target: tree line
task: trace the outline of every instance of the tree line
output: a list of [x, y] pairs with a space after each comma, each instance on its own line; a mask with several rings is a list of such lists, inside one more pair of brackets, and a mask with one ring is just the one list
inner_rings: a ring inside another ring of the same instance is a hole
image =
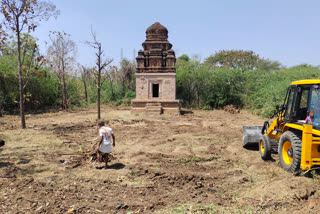
[[244, 108], [250, 110], [256, 114], [266, 117], [272, 115], [277, 108], [281, 105], [284, 99], [286, 91], [292, 81], [307, 79], [320, 79], [320, 73], [319, 67], [304, 64], [286, 68], [278, 62], [263, 58], [252, 51], [238, 50], [221, 50], [211, 55], [202, 62], [197, 57], [191, 58], [186, 55], [180, 56], [177, 60], [176, 66], [177, 72], [177, 97], [183, 101], [183, 105], [190, 108], [212, 109], [221, 108], [227, 105], [232, 105], [237, 108]]
[[[104, 48], [93, 30], [91, 30], [91, 38], [84, 42], [95, 51], [96, 60], [94, 66], [89, 66], [78, 63], [76, 59], [77, 45], [68, 33], [57, 31], [50, 32], [48, 46], [44, 53], [40, 52], [37, 39], [30, 34], [37, 29], [40, 22], [60, 15], [54, 4], [43, 1], [33, 0], [2, 0], [0, 11], [4, 17], [0, 25], [0, 115], [20, 113], [22, 129], [26, 127], [25, 119], [25, 112], [40, 112], [55, 109], [67, 110], [92, 104], [97, 104], [97, 116], [100, 120], [100, 103], [109, 103], [130, 105], [132, 100], [135, 96], [135, 62], [125, 59], [121, 61], [119, 66], [112, 65], [113, 59], [104, 56]], [[188, 108], [209, 109], [222, 108], [227, 105], [233, 105], [238, 108], [245, 108], [263, 116], [269, 116], [280, 105], [283, 100], [285, 92], [291, 81], [302, 79], [319, 78], [319, 68], [308, 65], [302, 65], [286, 68], [278, 62], [263, 58], [252, 51], [242, 50], [221, 50], [206, 58], [203, 62], [196, 57], [191, 58], [187, 55], [183, 55], [177, 58], [176, 66], [177, 76], [177, 98], [181, 100], [181, 105]]]
[[[77, 47], [68, 34], [58, 32], [52, 34], [45, 54], [41, 55], [38, 49], [37, 40], [29, 34], [21, 34], [21, 40], [23, 57], [22, 70], [24, 77], [24, 105], [27, 112], [41, 112], [53, 109], [67, 110], [71, 108], [83, 107], [97, 102], [100, 97], [102, 103], [113, 103], [117, 105], [124, 104], [129, 105], [131, 99], [135, 97], [135, 63], [124, 58], [121, 62], [119, 66], [111, 66], [112, 59], [103, 58], [103, 52], [97, 49], [97, 58], [95, 66], [87, 66], [76, 62], [75, 54]], [[19, 99], [20, 101], [19, 88], [18, 63], [16, 38], [11, 37], [1, 46], [0, 65], [0, 104], [4, 113], [9, 114], [15, 114], [19, 112]]]
[[119, 99], [118, 90], [120, 87], [122, 98], [133, 95], [130, 93], [126, 93], [127, 89], [132, 86], [134, 67], [133, 63], [123, 59], [120, 70], [115, 66], [111, 66], [112, 59], [104, 58], [102, 45], [97, 38], [94, 32], [92, 32], [92, 41], [85, 42], [96, 51], [96, 62], [94, 67], [89, 67], [77, 63], [75, 57], [77, 47], [74, 41], [72, 41], [69, 34], [57, 31], [49, 32], [50, 43], [45, 55], [40, 55], [36, 39], [29, 34], [36, 30], [40, 22], [59, 15], [59, 11], [53, 3], [45, 1], [35, 0], [1, 0], [0, 11], [3, 17], [0, 28], [0, 117], [3, 111], [13, 113], [19, 108], [22, 128], [26, 128], [25, 115], [25, 109], [30, 110], [60, 107], [68, 111], [70, 106], [81, 106], [81, 100], [79, 83], [83, 82], [86, 100], [87, 105], [89, 92], [93, 84], [97, 92], [94, 100], [97, 104], [98, 119], [100, 119], [100, 103], [102, 86], [105, 81], [109, 80], [111, 91], [111, 100]]

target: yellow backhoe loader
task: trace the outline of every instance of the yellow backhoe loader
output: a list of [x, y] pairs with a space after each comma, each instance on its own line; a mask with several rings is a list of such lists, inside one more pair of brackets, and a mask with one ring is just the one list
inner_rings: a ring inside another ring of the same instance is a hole
[[249, 127], [243, 127], [243, 146], [246, 147], [251, 144], [259, 144], [259, 152], [263, 160], [270, 160], [272, 153], [278, 153], [281, 167], [290, 172], [294, 173], [300, 169], [305, 170], [309, 170], [315, 166], [320, 166], [320, 79], [314, 80], [304, 80], [292, 82], [287, 92], [284, 102], [280, 107], [278, 111], [273, 117], [276, 116], [276, 118], [270, 125], [268, 121], [266, 121], [263, 126]]

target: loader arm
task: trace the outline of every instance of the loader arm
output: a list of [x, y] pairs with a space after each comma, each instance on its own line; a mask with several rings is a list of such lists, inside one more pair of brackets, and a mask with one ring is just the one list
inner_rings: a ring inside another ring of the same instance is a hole
[[283, 125], [281, 125], [283, 121], [282, 116], [282, 114], [278, 114], [280, 115], [275, 119], [274, 120], [270, 126], [269, 127], [265, 134], [266, 135], [271, 139], [278, 139], [281, 135], [281, 134], [283, 131]]

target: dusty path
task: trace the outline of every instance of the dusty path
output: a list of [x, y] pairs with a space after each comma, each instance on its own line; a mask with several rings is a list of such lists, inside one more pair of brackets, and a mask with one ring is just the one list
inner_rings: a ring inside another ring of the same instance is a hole
[[310, 178], [294, 176], [282, 170], [278, 165], [277, 156], [273, 156], [275, 161], [263, 162], [256, 151], [242, 149], [242, 125], [261, 125], [263, 120], [244, 112], [233, 114], [222, 111], [196, 111], [179, 116], [164, 115], [156, 117], [140, 115], [131, 115], [129, 109], [103, 106], [102, 117], [114, 130], [117, 140], [117, 144], [114, 150], [110, 169], [96, 170], [90, 162], [91, 154], [96, 144], [97, 129], [94, 109], [66, 113], [62, 112], [28, 116], [27, 121], [29, 128], [25, 130], [19, 129], [19, 117], [7, 116], [0, 118], [0, 136], [6, 140], [6, 146], [0, 149], [0, 212], [13, 213], [21, 212], [32, 213], [146, 213], [185, 213], [190, 212], [207, 213], [248, 213], [319, 213], [320, 209], [318, 205], [320, 197], [319, 177]]

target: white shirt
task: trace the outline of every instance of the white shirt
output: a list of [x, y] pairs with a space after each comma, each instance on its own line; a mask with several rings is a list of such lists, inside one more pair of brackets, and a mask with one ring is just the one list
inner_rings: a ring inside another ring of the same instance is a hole
[[103, 137], [102, 143], [100, 144], [109, 145], [111, 144], [111, 136], [113, 133], [112, 129], [110, 127], [106, 127], [104, 126], [100, 128], [99, 131], [99, 135]]

